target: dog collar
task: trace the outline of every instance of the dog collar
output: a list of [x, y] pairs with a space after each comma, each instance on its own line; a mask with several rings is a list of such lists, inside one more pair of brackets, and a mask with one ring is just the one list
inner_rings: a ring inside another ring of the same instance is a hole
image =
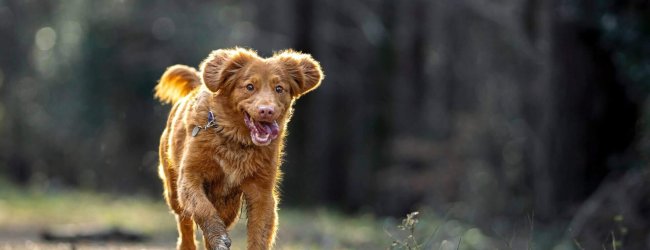
[[192, 136], [195, 137], [197, 136], [201, 129], [206, 130], [209, 128], [214, 127], [218, 127], [218, 124], [217, 124], [212, 111], [209, 111], [208, 114], [208, 121], [206, 125], [202, 126], [195, 126], [192, 132]]

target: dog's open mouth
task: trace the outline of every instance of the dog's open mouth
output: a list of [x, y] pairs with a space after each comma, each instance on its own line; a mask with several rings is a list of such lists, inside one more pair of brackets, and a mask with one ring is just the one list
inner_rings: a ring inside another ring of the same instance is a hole
[[278, 137], [279, 131], [279, 127], [276, 121], [271, 122], [263, 121], [256, 121], [250, 117], [248, 113], [244, 111], [244, 118], [246, 126], [250, 129], [250, 133], [253, 143], [259, 146], [264, 146], [270, 144], [270, 142]]

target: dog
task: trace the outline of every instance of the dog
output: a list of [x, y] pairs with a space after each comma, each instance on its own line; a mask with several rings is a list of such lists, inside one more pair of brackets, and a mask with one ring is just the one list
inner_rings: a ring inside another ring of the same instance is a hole
[[247, 220], [247, 249], [269, 249], [273, 246], [278, 222], [278, 183], [281, 176], [280, 168], [287, 125], [291, 117], [295, 100], [318, 87], [324, 76], [319, 63], [309, 55], [291, 50], [276, 52], [272, 57], [262, 58], [252, 49], [236, 48], [214, 50], [200, 65], [200, 71], [188, 66], [176, 65], [167, 68], [155, 88], [155, 97], [164, 103], [173, 104], [164, 130], [160, 139], [159, 156], [159, 175], [163, 182], [165, 199], [176, 217], [179, 234], [177, 249], [196, 249], [194, 234], [195, 223], [202, 231], [206, 249], [229, 249], [231, 244], [228, 231], [238, 219], [242, 204], [246, 204]]

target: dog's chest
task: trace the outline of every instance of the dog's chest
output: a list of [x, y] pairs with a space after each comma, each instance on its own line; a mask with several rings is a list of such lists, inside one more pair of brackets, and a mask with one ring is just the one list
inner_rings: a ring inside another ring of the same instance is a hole
[[223, 171], [225, 184], [230, 187], [237, 186], [246, 178], [258, 175], [266, 175], [269, 170], [273, 169], [274, 164], [272, 158], [262, 150], [258, 150], [254, 148], [234, 148], [227, 145], [221, 145], [216, 147], [215, 153], [213, 158], [219, 170]]

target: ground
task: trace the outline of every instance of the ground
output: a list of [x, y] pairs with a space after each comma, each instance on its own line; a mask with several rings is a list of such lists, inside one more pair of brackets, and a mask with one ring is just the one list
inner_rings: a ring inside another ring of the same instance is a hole
[[[44, 191], [33, 188], [17, 188], [4, 182], [0, 184], [0, 250], [11, 249], [174, 249], [176, 234], [174, 218], [162, 200], [144, 196], [119, 196], [74, 190]], [[281, 206], [279, 228], [276, 249], [389, 249], [395, 239], [408, 240], [409, 232], [398, 229], [401, 219], [391, 218], [379, 218], [370, 214], [344, 215], [331, 209], [319, 208], [289, 208]], [[478, 229], [470, 227], [455, 220], [437, 218], [430, 213], [423, 215], [415, 229], [416, 240], [428, 249], [456, 249], [460, 239], [461, 249], [494, 249], [489, 247], [495, 244]], [[114, 242], [92, 243], [80, 243], [72, 246], [68, 243], [51, 243], [41, 240], [39, 235], [44, 230], [70, 230], [79, 232], [116, 227], [145, 234], [150, 238], [146, 242], [133, 244]], [[230, 234], [233, 240], [233, 249], [245, 249], [245, 214]]]

